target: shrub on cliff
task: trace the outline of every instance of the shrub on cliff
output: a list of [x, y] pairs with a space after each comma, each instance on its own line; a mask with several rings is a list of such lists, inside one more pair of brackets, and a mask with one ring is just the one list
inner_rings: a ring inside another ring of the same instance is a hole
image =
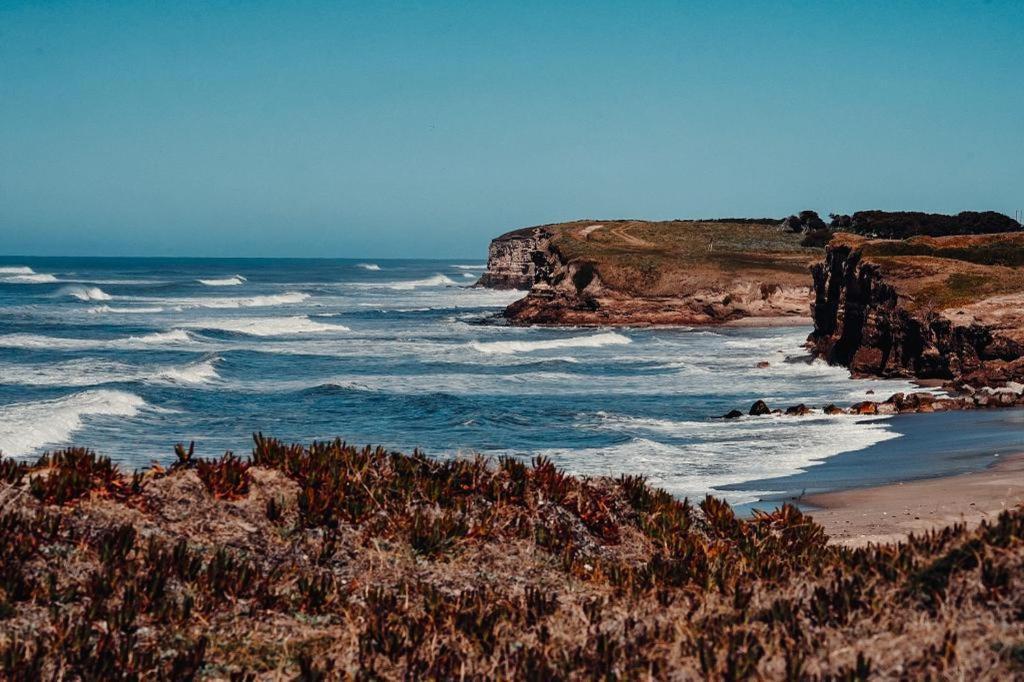
[[966, 211], [956, 215], [934, 214], [919, 212], [890, 212], [874, 210], [856, 212], [852, 216], [844, 215], [832, 215], [831, 228], [864, 235], [888, 239], [901, 239], [914, 236], [938, 236], [999, 233], [1020, 230], [1021, 226], [1013, 218], [993, 211], [978, 212]]

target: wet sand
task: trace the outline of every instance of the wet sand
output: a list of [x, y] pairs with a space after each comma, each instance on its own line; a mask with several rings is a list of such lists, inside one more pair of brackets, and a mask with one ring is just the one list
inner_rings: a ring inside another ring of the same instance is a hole
[[983, 471], [938, 478], [895, 483], [881, 486], [810, 495], [800, 500], [816, 521], [822, 524], [834, 542], [852, 547], [905, 539], [907, 535], [963, 522], [976, 527], [982, 520], [995, 518], [1001, 511], [1024, 503], [1024, 453], [999, 458], [995, 464]]

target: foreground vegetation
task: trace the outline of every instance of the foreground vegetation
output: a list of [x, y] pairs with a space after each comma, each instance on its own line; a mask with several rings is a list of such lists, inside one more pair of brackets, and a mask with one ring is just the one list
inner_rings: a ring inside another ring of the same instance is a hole
[[108, 460], [80, 448], [53, 453], [32, 465], [0, 459], [0, 669], [5, 679], [270, 678], [524, 678], [833, 679], [963, 677], [1007, 678], [1024, 674], [1024, 513], [1011, 510], [974, 531], [956, 526], [897, 545], [851, 550], [829, 545], [822, 529], [790, 505], [746, 520], [712, 497], [694, 507], [633, 477], [586, 479], [568, 476], [542, 457], [528, 464], [512, 458], [441, 461], [336, 442], [290, 446], [258, 435], [250, 458], [198, 459], [192, 448], [178, 447], [174, 465], [126, 476]]

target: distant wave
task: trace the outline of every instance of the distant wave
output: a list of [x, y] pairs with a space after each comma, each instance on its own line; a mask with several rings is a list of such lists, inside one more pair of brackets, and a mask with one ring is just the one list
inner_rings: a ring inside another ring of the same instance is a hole
[[214, 357], [198, 362], [182, 366], [161, 368], [155, 375], [156, 380], [169, 382], [177, 384], [205, 384], [220, 378], [215, 367], [219, 358]]
[[175, 343], [184, 343], [191, 342], [192, 338], [187, 331], [180, 329], [175, 329], [170, 331], [153, 333], [138, 337], [132, 336], [125, 340], [130, 343], [154, 344]]
[[475, 265], [458, 264], [450, 266], [453, 268], [463, 270], [486, 270], [487, 266], [485, 265]]
[[101, 389], [81, 392], [55, 399], [11, 404], [0, 407], [0, 451], [9, 456], [27, 456], [44, 446], [65, 444], [73, 434], [84, 426], [84, 418], [91, 416], [117, 416], [127, 418], [135, 417], [146, 404], [142, 397], [123, 391]]
[[136, 365], [90, 357], [51, 363], [29, 365], [18, 363], [5, 363], [0, 366], [4, 384], [19, 386], [77, 387], [98, 386], [105, 384], [135, 382], [185, 384], [191, 385], [208, 383], [219, 378], [215, 366], [219, 359], [215, 357], [179, 366], [164, 366]]
[[491, 354], [522, 353], [544, 350], [568, 348], [591, 348], [612, 345], [625, 345], [631, 343], [630, 337], [614, 332], [607, 332], [589, 336], [527, 341], [505, 341], [487, 342], [473, 341], [468, 346], [480, 352]]
[[36, 284], [55, 283], [60, 281], [54, 275], [45, 273], [33, 274], [15, 275], [0, 277], [0, 281], [11, 283]]
[[165, 310], [161, 307], [112, 307], [108, 305], [103, 305], [89, 308], [87, 312], [94, 314], [112, 313], [121, 314], [150, 314], [159, 313]]
[[165, 301], [169, 305], [184, 308], [200, 308], [223, 309], [258, 307], [268, 307], [300, 303], [310, 298], [310, 294], [299, 292], [286, 292], [281, 294], [277, 294], [246, 297], [222, 298], [204, 298], [172, 299]]
[[227, 286], [236, 286], [244, 283], [248, 280], [244, 276], [236, 274], [232, 276], [224, 278], [202, 279], [197, 279], [198, 282], [206, 286], [212, 286], [216, 287]]
[[160, 345], [173, 345], [192, 342], [191, 338], [186, 331], [178, 329], [170, 331], [154, 333], [136, 337], [109, 339], [81, 339], [30, 334], [14, 334], [0, 335], [0, 347], [11, 348], [40, 349], [81, 350], [113, 348], [117, 349], [127, 349]]
[[418, 280], [400, 281], [387, 283], [380, 285], [395, 290], [410, 290], [423, 287], [458, 286], [458, 283], [443, 274], [436, 274], [434, 276]]
[[186, 324], [189, 328], [225, 331], [259, 337], [282, 336], [297, 334], [336, 332], [350, 331], [349, 328], [341, 325], [325, 324], [311, 319], [307, 316], [292, 316], [275, 318], [232, 318], [199, 320]]
[[82, 301], [104, 301], [111, 300], [111, 296], [98, 287], [92, 287], [77, 285], [71, 285], [60, 289], [57, 294], [63, 296], [70, 296]]
[[465, 278], [476, 278], [476, 274], [470, 272], [466, 272], [461, 275]]
[[54, 283], [60, 281], [54, 275], [46, 273], [36, 273], [32, 268], [24, 266], [7, 266], [5, 267], [0, 267], [0, 282], [9, 283], [37, 284], [46, 283]]
[[370, 271], [380, 271], [381, 269], [379, 265], [372, 263], [358, 263], [357, 267]]

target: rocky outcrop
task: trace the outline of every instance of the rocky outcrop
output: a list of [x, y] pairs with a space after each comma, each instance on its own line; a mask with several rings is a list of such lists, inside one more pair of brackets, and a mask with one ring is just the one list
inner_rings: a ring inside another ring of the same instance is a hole
[[[975, 385], [999, 385], [1024, 378], [1024, 279], [1017, 267], [978, 263], [987, 259], [993, 249], [1024, 248], [1020, 233], [1009, 236], [929, 239], [926, 243], [885, 243], [844, 235], [829, 244], [824, 260], [812, 268], [814, 299], [812, 311], [814, 329], [808, 341], [815, 354], [831, 363], [847, 366], [855, 376], [907, 377], [944, 380]], [[901, 255], [907, 252], [923, 255]]]
[[543, 227], [532, 227], [507, 233], [493, 240], [489, 247], [487, 269], [475, 286], [497, 289], [517, 289], [528, 290], [535, 284], [546, 279], [550, 275], [552, 254], [548, 251], [548, 244], [552, 233]]
[[807, 319], [811, 297], [806, 270], [821, 251], [800, 246], [801, 236], [782, 227], [779, 221], [672, 221], [660, 223], [641, 221], [580, 221], [520, 230], [504, 235], [491, 243], [488, 270], [479, 285], [504, 288], [530, 287], [529, 295], [506, 308], [505, 318], [516, 324], [583, 325], [703, 325], [755, 320]]

